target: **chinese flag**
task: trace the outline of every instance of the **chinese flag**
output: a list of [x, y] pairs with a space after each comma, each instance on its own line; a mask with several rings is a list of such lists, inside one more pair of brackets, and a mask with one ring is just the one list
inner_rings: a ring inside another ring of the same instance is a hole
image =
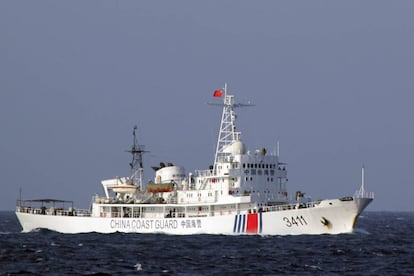
[[220, 89], [221, 90], [215, 90], [213, 96], [216, 97], [222, 97], [223, 93], [224, 92]]

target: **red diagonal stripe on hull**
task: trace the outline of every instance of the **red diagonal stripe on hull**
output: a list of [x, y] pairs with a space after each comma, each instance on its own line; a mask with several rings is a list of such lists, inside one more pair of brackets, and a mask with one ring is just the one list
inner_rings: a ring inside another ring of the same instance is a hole
[[247, 218], [246, 233], [257, 233], [258, 229], [258, 214], [256, 213], [254, 214], [247, 214]]

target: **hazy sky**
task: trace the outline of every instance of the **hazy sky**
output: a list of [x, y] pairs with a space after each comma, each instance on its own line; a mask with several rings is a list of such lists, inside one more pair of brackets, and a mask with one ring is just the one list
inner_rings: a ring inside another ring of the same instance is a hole
[[54, 198], [74, 200], [76, 207], [88, 208], [93, 194], [103, 194], [100, 181], [106, 178], [129, 175], [130, 155], [124, 151], [130, 147], [132, 127], [137, 123], [140, 142], [151, 152], [145, 155], [146, 179], [154, 177], [150, 167], [164, 161], [184, 166], [187, 172], [208, 167], [213, 162], [221, 109], [205, 104], [213, 99], [212, 92], [226, 84], [240, 102], [252, 101], [257, 106], [238, 110], [238, 127], [247, 146], [253, 150], [266, 146], [271, 152], [279, 139], [282, 161], [288, 162], [290, 194], [301, 189], [314, 199], [340, 197], [354, 194], [360, 185], [362, 163], [366, 168], [366, 189], [375, 192], [375, 200], [367, 210], [414, 211], [412, 200], [414, 193], [414, 49], [414, 1], [46, 1], [14, 1], [2, 0], [0, 6], [0, 210], [13, 210], [21, 187], [23, 198]]

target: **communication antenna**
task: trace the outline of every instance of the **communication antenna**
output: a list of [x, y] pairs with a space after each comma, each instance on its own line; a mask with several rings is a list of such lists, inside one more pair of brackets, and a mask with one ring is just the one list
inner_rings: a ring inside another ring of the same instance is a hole
[[280, 154], [280, 144], [278, 139], [277, 144], [277, 155], [279, 158]]

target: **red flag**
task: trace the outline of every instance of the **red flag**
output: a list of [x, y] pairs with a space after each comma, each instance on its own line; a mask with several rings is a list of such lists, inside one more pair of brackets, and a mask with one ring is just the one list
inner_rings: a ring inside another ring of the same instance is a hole
[[213, 96], [216, 97], [222, 97], [223, 93], [224, 92], [220, 89], [221, 90], [215, 90]]

